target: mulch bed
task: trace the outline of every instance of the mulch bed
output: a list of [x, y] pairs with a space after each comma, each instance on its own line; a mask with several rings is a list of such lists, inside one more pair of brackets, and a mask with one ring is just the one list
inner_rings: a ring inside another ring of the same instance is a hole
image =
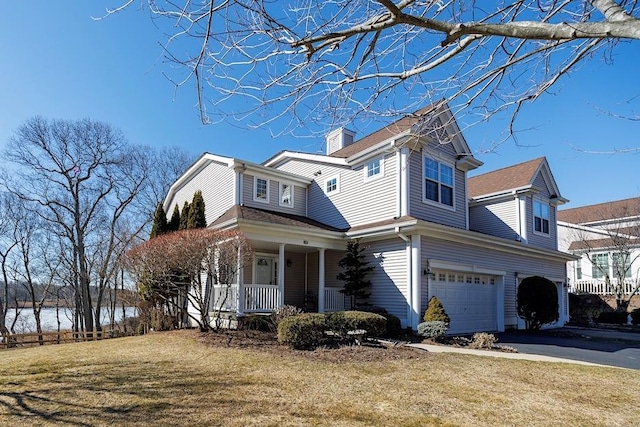
[[319, 348], [311, 351], [295, 350], [285, 345], [278, 343], [276, 333], [251, 330], [225, 330], [223, 331], [202, 333], [193, 331], [199, 342], [213, 347], [244, 349], [268, 353], [272, 356], [283, 357], [292, 355], [309, 359], [339, 364], [344, 363], [392, 360], [412, 360], [426, 357], [426, 353], [421, 351], [404, 346], [401, 342], [397, 344], [390, 343], [381, 344], [349, 345]]

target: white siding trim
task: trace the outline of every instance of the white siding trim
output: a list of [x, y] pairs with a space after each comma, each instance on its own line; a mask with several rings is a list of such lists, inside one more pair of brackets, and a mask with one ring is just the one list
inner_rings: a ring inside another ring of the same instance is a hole
[[413, 330], [417, 330], [417, 327], [420, 322], [421, 306], [421, 277], [422, 273], [421, 260], [421, 235], [417, 234], [411, 236], [411, 277], [409, 293], [410, 316], [408, 320], [410, 326]]
[[409, 214], [409, 184], [408, 161], [409, 151], [408, 147], [404, 147], [400, 149], [399, 164], [399, 172], [398, 170], [400, 185], [399, 191], [400, 197], [400, 208], [399, 217], [404, 216]]

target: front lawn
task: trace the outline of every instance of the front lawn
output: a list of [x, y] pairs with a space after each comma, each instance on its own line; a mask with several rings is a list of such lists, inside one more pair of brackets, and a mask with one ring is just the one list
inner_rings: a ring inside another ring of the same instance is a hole
[[357, 349], [320, 350], [315, 352], [292, 352], [266, 343], [245, 348], [217, 339], [208, 339], [195, 332], [182, 331], [94, 342], [0, 351], [0, 425], [109, 425], [198, 426], [374, 425], [389, 426], [462, 425], [485, 426], [508, 425], [589, 426], [638, 425], [640, 371], [565, 364], [531, 362], [448, 354], [427, 354], [411, 350]]

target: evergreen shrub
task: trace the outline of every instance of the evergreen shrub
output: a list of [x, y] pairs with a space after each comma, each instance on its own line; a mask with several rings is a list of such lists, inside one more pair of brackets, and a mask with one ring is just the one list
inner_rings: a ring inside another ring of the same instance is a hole
[[419, 335], [428, 338], [432, 339], [437, 340], [443, 337], [446, 333], [448, 326], [445, 322], [441, 321], [428, 321], [418, 324], [417, 331]]
[[518, 288], [517, 303], [518, 316], [525, 320], [526, 329], [531, 330], [539, 330], [542, 325], [554, 322], [559, 319], [559, 309], [557, 289], [556, 285], [548, 279], [538, 276], [533, 276], [524, 279]]
[[424, 322], [440, 321], [445, 323], [448, 327], [450, 324], [450, 318], [446, 313], [444, 307], [440, 301], [435, 295], [428, 301], [428, 306], [423, 317]]
[[285, 318], [278, 326], [278, 342], [288, 345], [295, 349], [313, 350], [326, 342], [326, 322], [325, 315], [320, 313], [305, 313]]
[[327, 329], [344, 340], [350, 340], [349, 334], [355, 331], [360, 331], [356, 335], [363, 338], [384, 335], [387, 329], [387, 319], [379, 314], [361, 311], [341, 311], [331, 313], [326, 316]]

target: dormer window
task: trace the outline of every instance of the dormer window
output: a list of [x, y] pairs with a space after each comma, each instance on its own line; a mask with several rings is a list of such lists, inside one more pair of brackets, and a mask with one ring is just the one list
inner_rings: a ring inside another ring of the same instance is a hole
[[454, 201], [454, 180], [453, 167], [445, 163], [438, 161], [424, 155], [424, 187], [423, 200], [426, 202], [436, 202], [448, 206], [453, 207]]
[[269, 203], [269, 180], [265, 178], [254, 177], [254, 201], [257, 201], [265, 203]]
[[534, 232], [548, 235], [550, 231], [549, 232], [549, 227], [550, 209], [548, 204], [535, 199], [533, 202], [534, 212]]

